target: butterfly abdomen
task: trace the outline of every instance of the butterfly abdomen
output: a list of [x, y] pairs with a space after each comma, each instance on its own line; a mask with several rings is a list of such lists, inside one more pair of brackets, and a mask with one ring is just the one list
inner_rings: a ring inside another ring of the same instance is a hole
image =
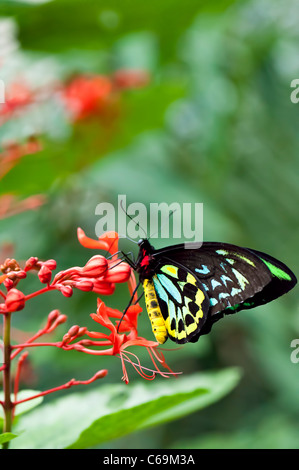
[[143, 280], [143, 285], [145, 296], [145, 300], [146, 306], [150, 321], [151, 321], [152, 329], [157, 341], [162, 344], [166, 341], [168, 336], [166, 328], [164, 319], [161, 312], [158, 301], [153, 282], [148, 279]]

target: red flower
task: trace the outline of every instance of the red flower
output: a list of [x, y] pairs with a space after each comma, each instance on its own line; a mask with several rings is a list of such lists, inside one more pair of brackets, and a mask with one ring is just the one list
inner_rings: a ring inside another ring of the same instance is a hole
[[111, 295], [115, 289], [115, 283], [127, 282], [131, 274], [131, 267], [122, 261], [119, 262], [109, 261], [104, 257], [100, 255], [96, 255], [89, 260], [84, 267], [74, 267], [58, 273], [50, 286], [60, 290], [65, 295], [69, 296], [69, 291], [65, 291], [64, 287], [68, 287], [70, 289], [74, 287], [84, 291], [92, 290], [94, 292], [103, 295]]
[[[139, 305], [134, 305], [129, 307], [122, 321], [118, 322], [114, 325], [109, 317], [116, 318], [122, 318], [124, 314], [116, 309], [112, 309], [108, 307], [98, 298], [98, 306], [96, 314], [91, 314], [91, 317], [99, 324], [110, 330], [110, 334], [87, 331], [86, 333], [90, 338], [102, 340], [99, 342], [82, 340], [76, 349], [93, 354], [104, 355], [118, 355], [121, 360], [123, 372], [123, 379], [127, 384], [129, 380], [125, 364], [126, 361], [131, 364], [140, 376], [148, 380], [153, 380], [157, 373], [165, 377], [173, 373], [165, 361], [163, 354], [157, 348], [160, 344], [138, 336], [137, 327], [137, 317], [142, 310]], [[132, 346], [139, 346], [146, 347], [155, 369], [149, 369], [141, 365], [140, 361], [137, 355], [126, 349]], [[85, 349], [84, 346], [93, 346], [110, 346], [109, 350], [102, 351]], [[157, 363], [158, 363], [169, 371], [168, 373], [162, 372]], [[124, 335], [124, 331], [130, 332]], [[150, 374], [144, 372], [149, 370]]]
[[[98, 298], [97, 313], [90, 316], [99, 324], [110, 330], [109, 334], [100, 332], [88, 331], [85, 333], [92, 339], [101, 341], [82, 340], [77, 344], [76, 349], [92, 354], [99, 355], [120, 355], [123, 371], [123, 378], [128, 384], [128, 376], [124, 362], [129, 362], [140, 375], [147, 380], [151, 380], [155, 377], [157, 373], [166, 377], [167, 373], [160, 371], [158, 364], [169, 370], [169, 373], [173, 373], [166, 363], [163, 355], [157, 348], [160, 344], [138, 336], [137, 323], [139, 314], [143, 310], [137, 302], [136, 282], [133, 270], [125, 263], [117, 258], [118, 248], [118, 234], [115, 232], [107, 232], [101, 236], [96, 240], [87, 237], [82, 229], [78, 228], [78, 237], [79, 241], [83, 246], [88, 248], [105, 250], [111, 254], [112, 258], [107, 261], [108, 268], [104, 280], [112, 283], [117, 282], [128, 282], [129, 289], [132, 296], [135, 291], [131, 306], [127, 310], [125, 314], [116, 309], [109, 308]], [[127, 350], [131, 346], [139, 346], [146, 347], [154, 366], [154, 370], [148, 369], [141, 365], [137, 355]], [[86, 349], [85, 346], [110, 346], [110, 348], [103, 351]], [[113, 318], [119, 320], [114, 323], [110, 319]], [[147, 374], [145, 370], [150, 371], [152, 374]]]
[[[102, 235], [97, 240], [87, 237], [82, 229], [78, 227], [77, 234], [80, 244], [86, 248], [104, 250], [112, 255], [111, 259], [107, 261], [107, 270], [105, 274], [105, 279], [102, 279], [101, 282], [113, 283], [129, 282], [129, 287], [131, 295], [136, 286], [135, 276], [128, 264], [123, 262], [117, 258], [119, 237], [117, 233], [113, 231], [106, 232]], [[106, 285], [105, 292], [100, 292], [98, 283], [95, 283], [94, 291], [100, 294], [112, 293], [114, 292], [109, 289], [109, 285]], [[94, 256], [86, 266], [92, 265], [91, 260], [95, 260]], [[137, 300], [136, 295], [134, 300]], [[103, 289], [104, 285], [102, 285]]]
[[118, 243], [119, 237], [117, 233], [113, 231], [106, 232], [102, 235], [96, 240], [90, 238], [85, 235], [84, 231], [78, 227], [77, 232], [78, 239], [80, 244], [86, 248], [104, 250], [108, 252], [112, 255], [116, 254], [118, 251]]
[[[24, 307], [26, 302], [32, 298], [54, 289], [58, 290], [66, 297], [72, 296], [74, 287], [83, 291], [92, 291], [96, 293], [108, 295], [114, 293], [115, 283], [127, 282], [132, 296], [136, 289], [136, 282], [134, 273], [128, 264], [117, 258], [118, 248], [118, 234], [114, 232], [109, 232], [94, 240], [87, 237], [82, 230], [78, 228], [78, 236], [82, 246], [106, 250], [110, 253], [110, 260], [101, 255], [96, 255], [90, 258], [83, 267], [77, 266], [58, 272], [51, 283], [52, 272], [56, 267], [56, 261], [52, 259], [41, 262], [37, 257], [31, 257], [26, 262], [23, 270], [14, 259], [7, 258], [0, 268], [4, 274], [0, 276], [0, 280], [7, 289], [7, 294], [0, 292], [5, 302], [0, 305], [0, 313], [4, 314], [20, 310]], [[131, 305], [124, 314], [117, 309], [108, 308], [99, 298], [96, 313], [91, 315], [94, 321], [110, 331], [108, 332], [88, 331], [86, 327], [73, 326], [64, 336], [62, 341], [55, 343], [40, 343], [40, 345], [52, 344], [66, 350], [73, 349], [93, 355], [112, 355], [120, 357], [123, 371], [123, 378], [127, 384], [129, 380], [126, 368], [126, 362], [130, 363], [141, 376], [148, 380], [154, 379], [157, 373], [166, 377], [173, 373], [166, 363], [163, 354], [159, 351], [157, 342], [148, 340], [138, 335], [138, 317], [142, 310], [137, 301], [137, 295], [135, 292]], [[47, 285], [41, 289], [25, 296], [22, 292], [15, 288], [16, 284], [26, 276], [28, 272], [33, 270], [37, 271], [40, 281]], [[60, 323], [65, 320], [65, 316], [61, 315], [54, 311], [49, 316], [47, 325], [26, 343], [30, 343], [41, 335], [51, 331]], [[141, 364], [137, 355], [128, 350], [132, 346], [146, 347], [154, 368], [149, 370]], [[15, 354], [25, 346], [25, 344], [19, 346]], [[163, 367], [170, 372], [162, 372], [159, 367]], [[82, 335], [87, 335], [90, 339], [81, 339]], [[92, 349], [93, 345], [98, 349]]]
[[91, 77], [83, 77], [85, 76], [78, 77], [71, 81], [65, 88], [63, 92], [63, 97], [66, 103], [66, 105], [75, 120], [83, 119], [92, 114], [98, 113], [106, 103], [109, 96], [112, 90], [112, 83], [108, 77], [98, 75]]

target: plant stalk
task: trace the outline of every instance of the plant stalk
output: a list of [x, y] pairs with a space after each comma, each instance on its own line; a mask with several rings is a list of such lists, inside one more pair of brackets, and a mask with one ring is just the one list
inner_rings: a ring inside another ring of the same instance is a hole
[[[11, 312], [4, 314], [3, 334], [4, 350], [4, 363], [5, 367], [3, 371], [4, 403], [4, 411], [5, 417], [4, 422], [3, 433], [7, 432], [11, 432], [12, 428], [12, 418], [13, 404], [11, 400], [11, 345], [10, 338], [11, 316]], [[3, 443], [3, 449], [8, 448], [9, 446], [9, 442]]]

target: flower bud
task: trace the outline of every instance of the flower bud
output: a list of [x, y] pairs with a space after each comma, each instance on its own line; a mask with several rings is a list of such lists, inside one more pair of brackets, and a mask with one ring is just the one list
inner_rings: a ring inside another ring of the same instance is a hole
[[[48, 319], [48, 324], [46, 329], [47, 331], [45, 332], [49, 333], [53, 332], [58, 326], [59, 325], [66, 322], [67, 320], [67, 316], [59, 313], [59, 310], [54, 310], [49, 314]], [[49, 320], [49, 316], [51, 321], [51, 316], [53, 313], [53, 318], [52, 322], [50, 321]], [[56, 318], [54, 317], [57, 315], [58, 315]]]
[[74, 283], [74, 287], [80, 290], [88, 292], [89, 291], [93, 290], [94, 284], [92, 281], [88, 280], [81, 280], [83, 281], [76, 282]]
[[107, 270], [108, 264], [107, 259], [100, 255], [95, 255], [90, 259], [82, 269], [82, 274], [83, 272], [84, 276], [91, 277], [96, 277], [100, 276]]
[[[47, 333], [51, 333], [53, 331], [61, 324], [66, 322], [67, 320], [67, 316], [62, 314], [59, 314], [58, 316], [47, 329]], [[52, 311], [55, 312], [55, 311], [56, 310]], [[58, 309], [57, 312], [59, 312]]]
[[14, 285], [14, 283], [12, 279], [6, 278], [3, 283], [7, 290], [8, 288], [8, 290], [11, 289]]
[[108, 371], [107, 369], [104, 369], [99, 371], [95, 374], [94, 378], [95, 380], [100, 378], [104, 378], [106, 375], [107, 377]]
[[94, 292], [101, 295], [112, 295], [115, 289], [115, 284], [108, 282], [102, 281], [98, 280], [100, 281], [95, 281], [93, 289], [93, 293]]
[[80, 329], [78, 325], [73, 325], [69, 330], [63, 337], [63, 343], [70, 341], [76, 336]]
[[108, 270], [106, 275], [105, 276], [105, 281], [115, 283], [127, 282], [129, 280], [131, 273], [131, 268], [128, 264], [123, 262], [117, 265], [114, 264], [116, 263], [111, 262]]
[[71, 337], [76, 336], [79, 331], [80, 327], [77, 325], [73, 325], [69, 330], [67, 334]]
[[58, 317], [60, 315], [60, 311], [57, 309], [55, 309], [51, 311], [48, 316], [48, 321], [51, 322], [55, 321]]
[[73, 290], [71, 286], [59, 286], [59, 289], [64, 296], [67, 297], [71, 297], [73, 294]]
[[25, 266], [25, 270], [27, 271], [31, 269], [36, 266], [37, 262], [38, 262], [38, 258], [36, 257], [30, 257], [26, 262]]
[[60, 324], [65, 323], [67, 320], [67, 316], [63, 314], [60, 314], [57, 318], [55, 322], [55, 327], [59, 325]]
[[25, 305], [25, 295], [20, 291], [14, 288], [8, 292], [8, 293], [6, 297], [5, 304], [7, 308], [7, 310], [11, 312], [18, 311], [23, 309]]
[[3, 267], [2, 268], [3, 273], [5, 269], [6, 272], [12, 271], [15, 271], [20, 270], [20, 267], [17, 261], [14, 259], [7, 258], [4, 263]]
[[78, 330], [77, 336], [81, 337], [81, 336], [85, 335], [86, 331], [87, 331], [87, 327], [80, 327], [79, 332]]
[[72, 279], [82, 276], [81, 271], [82, 273], [82, 268], [80, 267], [73, 267], [66, 270], [61, 271], [56, 274], [53, 281], [52, 285], [54, 284], [58, 285], [61, 284], [66, 281]]
[[57, 265], [56, 261], [53, 259], [51, 259], [46, 261], [42, 264], [45, 266], [51, 270], [52, 270], [56, 269]]
[[44, 264], [43, 264], [38, 273], [38, 276], [41, 282], [47, 284], [51, 281], [52, 273], [50, 269]]
[[22, 270], [18, 271], [11, 271], [7, 273], [7, 278], [13, 280], [11, 281], [15, 281], [26, 278], [27, 276], [26, 272]]
[[18, 279], [23, 279], [27, 277], [27, 275], [25, 271], [24, 270], [20, 270], [22, 271], [19, 271], [15, 273], [15, 277]]

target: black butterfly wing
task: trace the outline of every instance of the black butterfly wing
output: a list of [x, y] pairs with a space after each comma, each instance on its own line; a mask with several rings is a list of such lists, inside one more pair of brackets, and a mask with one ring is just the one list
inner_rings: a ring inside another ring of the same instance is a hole
[[161, 262], [165, 263], [170, 261], [188, 269], [200, 280], [208, 295], [210, 302], [210, 307], [208, 317], [198, 334], [193, 336], [190, 341], [197, 341], [199, 336], [209, 333], [214, 322], [222, 318], [224, 314], [231, 314], [243, 309], [251, 308], [271, 301], [289, 291], [297, 282], [296, 277], [288, 267], [271, 256], [261, 252], [224, 243], [204, 242], [200, 248], [190, 249], [185, 249], [184, 245], [178, 245], [157, 251], [155, 255]]
[[283, 263], [279, 261], [271, 256], [262, 252], [256, 250], [248, 249], [252, 252], [262, 260], [266, 265], [270, 271], [272, 276], [270, 283], [266, 285], [264, 289], [257, 295], [256, 300], [258, 303], [258, 305], [266, 303], [277, 298], [286, 293], [290, 290], [296, 285], [297, 281], [296, 277], [292, 271]]

